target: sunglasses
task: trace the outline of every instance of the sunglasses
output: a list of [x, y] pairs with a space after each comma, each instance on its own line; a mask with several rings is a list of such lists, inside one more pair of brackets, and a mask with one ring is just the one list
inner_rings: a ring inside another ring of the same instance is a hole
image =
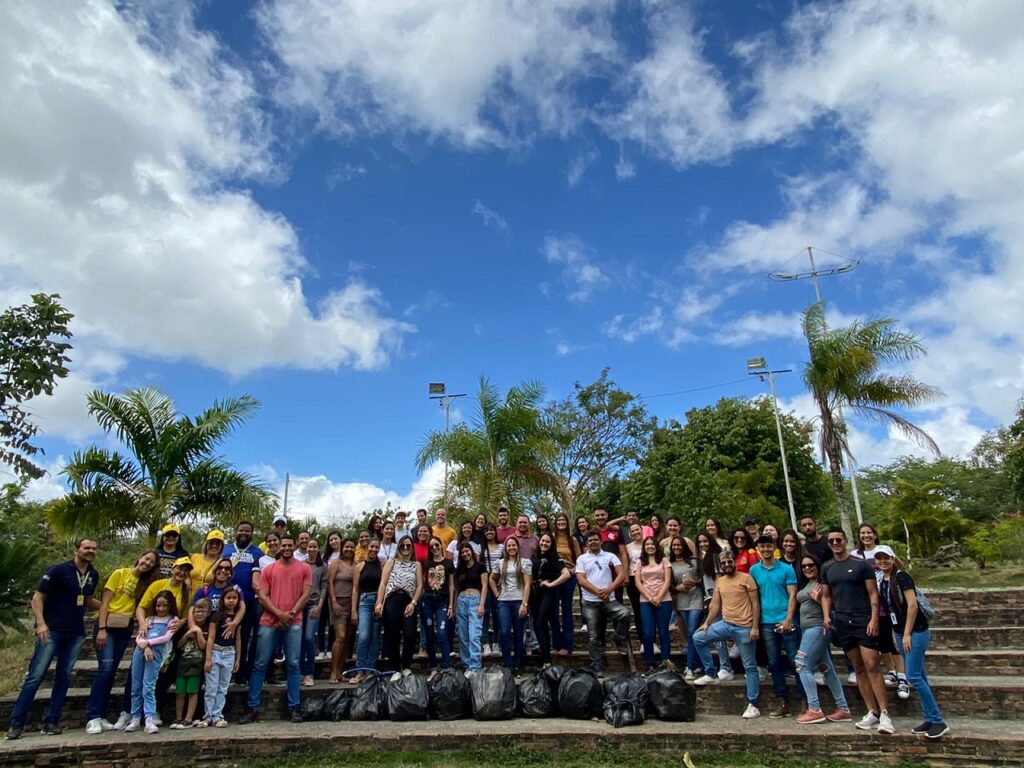
[[814, 569], [818, 566], [812, 563], [805, 563], [801, 565], [802, 570], [807, 570]]
[[220, 566], [215, 568], [215, 571], [219, 572], [222, 571], [228, 571], [228, 572], [232, 571], [232, 568], [227, 566]]
[[412, 547], [413, 546], [409, 543], [404, 543], [399, 547], [402, 549], [407, 549]]
[[827, 539], [827, 543], [832, 544], [839, 544], [843, 543], [844, 539], [836, 537], [837, 538], [831, 538]]

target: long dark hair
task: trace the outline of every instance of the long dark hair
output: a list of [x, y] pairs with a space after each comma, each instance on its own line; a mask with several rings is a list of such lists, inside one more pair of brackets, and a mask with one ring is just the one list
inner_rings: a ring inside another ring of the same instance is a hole
[[[718, 557], [722, 550], [716, 538], [705, 532], [700, 532], [695, 538], [695, 544], [698, 548], [697, 557], [700, 558], [700, 568], [702, 575], [714, 579], [718, 573]], [[705, 537], [709, 543], [707, 552], [702, 555], [700, 554], [699, 541], [701, 536]]]
[[[671, 539], [669, 546], [669, 556], [670, 562], [676, 562], [677, 559], [672, 549], [676, 541], [680, 541], [683, 549], [682, 560], [688, 562], [695, 558], [695, 554], [691, 549], [685, 537], [677, 536]], [[713, 538], [705, 534], [705, 535], [711, 542]]]
[[797, 559], [798, 567], [798, 588], [801, 589], [810, 582], [803, 570], [803, 562], [808, 559], [814, 562], [816, 569], [816, 580], [820, 581], [820, 574], [821, 562], [816, 556], [810, 553], [804, 553]]
[[777, 545], [785, 562], [785, 550], [782, 545], [784, 540], [787, 536], [791, 536], [796, 543], [796, 547], [794, 555], [794, 562], [799, 563], [801, 559], [803, 552], [802, 546], [800, 538], [795, 530], [791, 528], [787, 528], [780, 533]]
[[178, 609], [177, 598], [173, 592], [169, 590], [162, 590], [155, 595], [153, 603], [153, 611], [155, 615], [157, 601], [163, 598], [168, 603], [169, 607], [168, 611], [169, 615], [176, 618], [179, 616]]
[[[749, 533], [743, 528], [736, 528], [730, 534], [728, 542], [734, 557], [738, 557], [741, 552], [744, 552], [752, 548], [753, 542]], [[742, 550], [735, 544], [735, 538], [738, 534], [742, 534], [744, 536], [746, 543]]]
[[[325, 540], [325, 548], [327, 556], [325, 559], [330, 558], [335, 551], [338, 553], [339, 557], [343, 548], [345, 539], [343, 533], [337, 529], [333, 529], [329, 531]], [[331, 550], [331, 537], [337, 535], [339, 542], [337, 550]]]
[[651, 535], [642, 540], [641, 545], [641, 551], [639, 561], [641, 565], [650, 565], [650, 556], [646, 550], [646, 543], [651, 542], [654, 546], [654, 551], [653, 555], [655, 564], [661, 564], [663, 560], [664, 556], [662, 549], [658, 542]]
[[[455, 569], [455, 574], [456, 584], [461, 588], [465, 588], [465, 582], [468, 576], [468, 572], [479, 563], [479, 559], [470, 542], [466, 541], [457, 545]], [[469, 550], [472, 560], [471, 565], [465, 566], [462, 556], [463, 550]]]
[[142, 553], [133, 565], [137, 565], [142, 558], [149, 554], [155, 555], [155, 564], [150, 570], [140, 575], [137, 582], [133, 595], [134, 604], [137, 606], [151, 584], [160, 577], [160, 557], [159, 550], [153, 549]]
[[711, 538], [722, 538], [725, 532], [722, 525], [718, 518], [712, 517], [708, 517], [705, 521], [705, 528], [704, 532], [706, 533], [706, 522], [710, 521], [714, 523], [716, 530], [716, 534]]
[[864, 522], [860, 524], [857, 529], [857, 537], [858, 545], [855, 551], [856, 551], [862, 559], [865, 555], [864, 547], [860, 539], [860, 534], [863, 528], [867, 528], [872, 531], [875, 541], [875, 546], [880, 545], [880, 538], [876, 528], [872, 524]]

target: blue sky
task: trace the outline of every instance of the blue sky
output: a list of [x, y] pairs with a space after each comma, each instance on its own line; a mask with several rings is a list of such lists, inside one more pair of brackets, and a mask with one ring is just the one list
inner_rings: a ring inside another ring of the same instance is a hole
[[[963, 455], [985, 430], [1007, 421], [1024, 386], [1020, 194], [1024, 189], [1024, 45], [1018, 35], [1024, 11], [1013, 2], [710, 3], [553, 0], [548, 2], [279, 0], [134, 8], [93, 1], [56, 14], [30, 1], [3, 4], [0, 42], [6, 117], [0, 120], [0, 290], [7, 306], [35, 291], [60, 292], [76, 316], [73, 373], [54, 397], [35, 406], [52, 475], [31, 489], [40, 498], [60, 492], [59, 463], [75, 449], [99, 438], [83, 407], [86, 392], [155, 384], [193, 413], [215, 398], [248, 391], [264, 403], [260, 413], [226, 447], [227, 457], [276, 484], [293, 475], [293, 511], [335, 519], [381, 503], [419, 504], [440, 476], [436, 468], [418, 478], [412, 458], [425, 432], [444, 423], [426, 383], [445, 380], [451, 391], [472, 393], [481, 374], [504, 387], [539, 379], [556, 400], [609, 367], [620, 386], [647, 396], [650, 412], [666, 420], [725, 396], [756, 396], [764, 388], [745, 377], [745, 358], [765, 354], [773, 366], [799, 368], [805, 358], [798, 313], [814, 299], [810, 282], [773, 283], [769, 271], [806, 271], [806, 245], [818, 248], [821, 267], [859, 259], [855, 271], [821, 281], [833, 322], [890, 314], [921, 335], [930, 354], [910, 369], [948, 396], [912, 417], [933, 433], [945, 453]], [[920, 450], [886, 430], [856, 422], [853, 451], [862, 465]], [[778, 380], [783, 406], [809, 418], [814, 410], [795, 373]], [[453, 406], [456, 421], [472, 412], [466, 398]]]

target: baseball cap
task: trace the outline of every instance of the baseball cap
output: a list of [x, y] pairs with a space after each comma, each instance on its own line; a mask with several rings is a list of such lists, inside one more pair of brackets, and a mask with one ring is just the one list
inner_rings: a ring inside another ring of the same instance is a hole
[[182, 556], [175, 560], [174, 565], [176, 567], [180, 566], [185, 567], [192, 569], [193, 565], [190, 558], [186, 556]]
[[759, 522], [757, 518], [753, 516], [747, 516], [744, 521], [744, 525], [755, 524]]
[[884, 554], [891, 558], [895, 558], [894, 552], [889, 546], [885, 545], [880, 545], [875, 548], [874, 553], [875, 557], [879, 554]]
[[277, 515], [273, 520], [273, 524], [277, 524], [279, 523], [283, 524], [287, 524], [287, 520], [286, 516], [282, 515]]
[[166, 525], [165, 525], [161, 532], [161, 537], [169, 533], [177, 533], [180, 537], [180, 528], [177, 524], [171, 523]]
[[225, 535], [221, 530], [215, 529], [209, 532], [206, 537], [207, 542], [211, 541], [216, 540], [223, 542], [225, 541]]

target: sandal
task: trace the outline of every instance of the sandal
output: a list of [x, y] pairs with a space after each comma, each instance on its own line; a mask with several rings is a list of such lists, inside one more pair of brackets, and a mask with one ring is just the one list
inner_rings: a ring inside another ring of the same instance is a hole
[[335, 678], [336, 677], [331, 677], [328, 682], [332, 685], [336, 685], [340, 683], [339, 679]]
[[213, 723], [213, 727], [218, 728], [224, 728], [228, 726], [228, 722], [222, 718]]
[[197, 728], [206, 728], [210, 726], [210, 725], [209, 721], [203, 720], [199, 720], [195, 726]]

